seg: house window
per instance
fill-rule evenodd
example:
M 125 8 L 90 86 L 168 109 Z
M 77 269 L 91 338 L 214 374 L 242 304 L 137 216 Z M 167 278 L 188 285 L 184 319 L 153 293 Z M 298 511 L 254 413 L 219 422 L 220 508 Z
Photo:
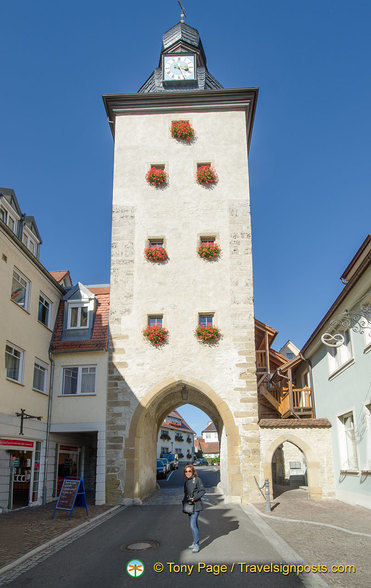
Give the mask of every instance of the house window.
M 154 316 L 149 316 L 148 319 L 148 325 L 151 326 L 158 325 L 162 327 L 163 323 L 163 316 L 161 315 L 158 315 Z
M 206 243 L 214 243 L 215 241 L 215 236 L 203 236 L 199 238 L 201 239 L 200 240 L 201 244 Z
M 199 314 L 199 325 L 204 326 L 213 325 L 213 314 Z
M 15 233 L 16 233 L 17 223 L 15 219 L 8 212 L 5 208 L 1 206 L 0 209 L 0 217 L 7 226 Z
M 68 312 L 68 328 L 88 328 L 88 305 L 69 305 Z
M 73 395 L 96 394 L 96 366 L 79 366 L 77 367 L 63 367 L 62 390 L 62 395 Z
M 37 246 L 36 242 L 31 239 L 26 233 L 23 233 L 22 237 L 22 241 L 27 248 L 32 252 L 32 254 L 36 256 L 37 250 Z
M 341 469 L 344 470 L 358 470 L 358 465 L 357 448 L 353 413 L 351 412 L 339 417 L 340 429 L 340 447 Z
M 22 275 L 18 270 L 14 269 L 13 272 L 11 299 L 24 309 L 28 310 L 29 301 L 29 297 L 30 283 L 25 276 Z
M 47 365 L 40 361 L 36 359 L 34 364 L 33 385 L 33 389 L 43 393 L 47 394 L 48 382 L 48 369 Z
M 41 323 L 42 323 L 47 327 L 51 326 L 50 325 L 51 315 L 52 304 L 44 295 L 40 294 L 39 298 L 38 319 Z
M 344 342 L 341 346 L 334 348 L 333 347 L 328 349 L 329 361 L 329 365 L 330 375 L 336 371 L 349 361 L 352 357 L 352 351 L 351 344 L 350 335 L 349 331 L 346 331 L 342 334 L 344 338 Z
M 149 246 L 150 248 L 161 247 L 163 247 L 164 243 L 164 240 L 162 239 L 150 239 L 148 240 Z
M 6 377 L 9 379 L 22 384 L 23 378 L 23 371 L 24 351 L 16 347 L 9 343 L 6 343 L 5 357 Z

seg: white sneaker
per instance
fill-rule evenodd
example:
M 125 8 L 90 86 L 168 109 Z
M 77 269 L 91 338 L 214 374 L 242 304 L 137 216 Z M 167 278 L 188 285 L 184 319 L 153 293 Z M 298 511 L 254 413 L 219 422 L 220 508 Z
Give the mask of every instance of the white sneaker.
M 192 553 L 197 553 L 201 550 L 200 549 L 199 545 L 194 545 L 193 550 L 192 548 Z
M 195 545 L 193 542 L 189 547 L 188 545 L 188 549 L 189 549 L 193 550 L 195 546 Z

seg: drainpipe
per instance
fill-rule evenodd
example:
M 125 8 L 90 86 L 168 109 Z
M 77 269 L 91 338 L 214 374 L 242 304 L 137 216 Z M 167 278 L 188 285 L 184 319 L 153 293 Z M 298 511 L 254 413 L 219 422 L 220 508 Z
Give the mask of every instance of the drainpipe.
M 311 361 L 308 359 L 307 358 L 308 367 L 310 382 L 311 392 L 312 406 L 313 414 L 313 418 L 316 418 L 315 404 L 314 391 L 313 378 Z
M 52 407 L 53 391 L 54 369 L 54 361 L 52 358 L 51 345 L 50 343 L 49 350 L 49 358 L 51 367 L 50 370 L 49 391 L 48 404 L 48 410 L 46 427 L 45 442 L 44 470 L 43 479 L 43 485 L 42 504 L 45 505 L 46 504 L 47 490 L 47 467 L 48 463 L 49 441 L 50 436 L 51 416 Z

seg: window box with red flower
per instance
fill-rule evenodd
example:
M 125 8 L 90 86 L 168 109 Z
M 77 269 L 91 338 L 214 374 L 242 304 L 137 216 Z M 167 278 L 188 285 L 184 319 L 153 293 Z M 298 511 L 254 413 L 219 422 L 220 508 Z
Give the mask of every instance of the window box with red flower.
M 150 246 L 145 249 L 145 256 L 148 261 L 153 262 L 163 262 L 167 261 L 168 257 L 167 252 L 165 248 L 161 246 Z
M 171 130 L 171 137 L 188 142 L 190 142 L 194 137 L 194 130 L 190 125 L 189 121 L 183 120 L 172 121 Z
M 209 163 L 204 165 L 199 165 L 197 169 L 196 178 L 197 183 L 201 185 L 213 185 L 218 181 L 218 177 L 215 171 Z
M 219 341 L 221 334 L 219 329 L 211 324 L 205 325 L 200 325 L 196 328 L 195 334 L 198 340 L 208 343 L 208 342 L 213 343 Z
M 168 330 L 158 324 L 154 324 L 152 325 L 148 325 L 143 331 L 143 336 L 153 345 L 157 347 L 167 343 Z
M 148 172 L 146 174 L 145 178 L 148 184 L 158 187 L 165 186 L 167 183 L 167 174 L 165 170 L 165 169 L 159 167 L 153 166 L 152 166 Z
M 210 241 L 202 241 L 199 247 L 198 248 L 198 254 L 201 258 L 206 259 L 215 259 L 219 257 L 221 252 L 221 250 L 218 244 L 214 242 Z

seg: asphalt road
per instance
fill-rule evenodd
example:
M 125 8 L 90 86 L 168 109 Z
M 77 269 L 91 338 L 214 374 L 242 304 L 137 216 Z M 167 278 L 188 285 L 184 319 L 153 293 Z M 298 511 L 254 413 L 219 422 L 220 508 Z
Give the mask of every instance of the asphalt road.
M 220 467 L 216 466 L 203 466 L 201 467 L 196 467 L 197 472 L 201 479 L 205 487 L 216 487 L 220 480 Z M 184 481 L 184 473 L 183 475 L 184 466 L 181 464 L 178 469 L 173 471 L 168 474 L 166 480 L 161 479 L 157 480 L 161 488 L 183 487 Z
M 294 574 L 260 572 L 248 566 L 283 562 L 282 558 L 274 547 L 249 516 L 237 505 L 224 504 L 220 496 L 216 495 L 213 488 L 209 487 L 205 497 L 205 509 L 200 516 L 201 551 L 196 555 L 186 548 L 192 541 L 188 517 L 181 512 L 180 504 L 145 504 L 122 509 L 116 515 L 64 547 L 34 567 L 25 567 L 25 572 L 6 585 L 16 588 L 119 588 L 134 585 L 149 585 L 153 588 L 167 588 L 200 587 L 204 588 L 229 587 L 238 588 L 247 586 L 273 588 L 291 588 L 302 586 L 300 579 Z M 219 472 L 213 469 L 200 468 L 199 473 L 207 487 L 218 481 Z M 139 577 L 130 577 L 126 569 L 130 560 L 140 560 L 144 565 L 144 573 Z M 177 471 L 160 484 L 165 487 L 174 484 L 174 490 L 183 485 L 183 472 Z M 158 542 L 156 547 L 146 551 L 127 551 L 127 545 L 146 541 Z M 164 570 L 156 573 L 154 565 Z M 164 501 L 168 500 L 164 491 Z

